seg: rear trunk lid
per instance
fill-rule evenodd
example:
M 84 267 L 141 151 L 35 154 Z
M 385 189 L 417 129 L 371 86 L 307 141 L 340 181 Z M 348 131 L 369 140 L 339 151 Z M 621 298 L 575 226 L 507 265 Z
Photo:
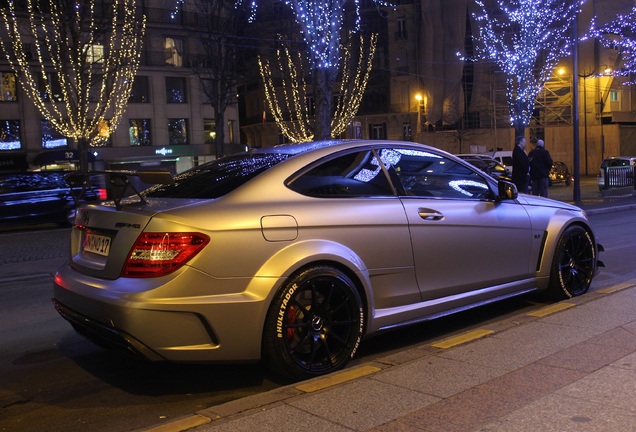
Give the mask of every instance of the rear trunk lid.
M 139 236 L 154 216 L 160 213 L 167 212 L 202 201 L 187 199 L 148 199 L 146 203 L 124 204 L 119 211 L 113 202 L 108 202 L 97 205 L 87 205 L 80 208 L 77 212 L 71 234 L 70 255 L 70 265 L 77 271 L 90 276 L 106 279 L 117 279 L 120 275 L 132 248 Z

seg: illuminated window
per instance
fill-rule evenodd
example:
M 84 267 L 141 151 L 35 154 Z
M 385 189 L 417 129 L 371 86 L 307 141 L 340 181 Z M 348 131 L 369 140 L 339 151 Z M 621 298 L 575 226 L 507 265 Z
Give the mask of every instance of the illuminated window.
M 20 133 L 20 120 L 0 120 L 0 150 L 16 150 L 21 148 Z
M 171 145 L 188 145 L 187 123 L 187 119 L 180 118 L 182 119 L 169 119 L 168 123 L 169 143 Z
M 171 37 L 166 37 L 164 40 L 164 46 L 165 60 L 166 64 L 178 67 L 183 67 L 183 48 L 184 44 L 182 39 Z
M 185 78 L 179 77 L 166 77 L 166 99 L 167 103 L 187 103 L 186 82 Z
M 97 127 L 97 130 L 99 142 L 93 145 L 106 146 L 111 146 L 110 127 L 110 120 L 106 119 L 101 119 Z
M 151 135 L 150 123 L 150 119 L 129 119 L 129 141 L 131 146 L 150 146 L 151 144 L 150 133 Z
M 214 143 L 216 138 L 215 126 L 216 124 L 214 120 L 210 119 L 204 119 L 204 143 L 209 144 Z
M 67 138 L 63 136 L 54 129 L 45 118 L 41 120 L 42 140 L 41 144 L 43 148 L 48 149 L 61 147 L 65 147 L 68 145 Z
M 612 90 L 609 93 L 609 100 L 612 102 L 618 102 L 619 100 L 619 95 L 618 91 Z
M 87 53 L 87 63 L 104 63 L 104 45 L 100 44 L 94 44 L 88 48 Z
M 0 72 L 0 101 L 9 102 L 14 102 L 18 100 L 17 95 L 16 75 L 11 72 Z

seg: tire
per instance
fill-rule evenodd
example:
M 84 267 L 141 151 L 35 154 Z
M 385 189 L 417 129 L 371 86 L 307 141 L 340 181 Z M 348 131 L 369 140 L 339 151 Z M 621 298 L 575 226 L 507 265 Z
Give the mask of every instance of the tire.
M 589 232 L 580 226 L 575 225 L 567 228 L 558 241 L 552 265 L 548 292 L 553 299 L 558 300 L 575 297 L 583 294 L 588 291 L 593 277 L 596 271 L 596 248 Z
M 364 311 L 359 293 L 351 279 L 339 270 L 326 266 L 315 266 L 306 269 L 291 277 L 276 295 L 268 312 L 263 337 L 263 358 L 268 367 L 275 373 L 295 379 L 303 379 L 326 374 L 343 368 L 355 354 L 363 334 L 364 324 Z

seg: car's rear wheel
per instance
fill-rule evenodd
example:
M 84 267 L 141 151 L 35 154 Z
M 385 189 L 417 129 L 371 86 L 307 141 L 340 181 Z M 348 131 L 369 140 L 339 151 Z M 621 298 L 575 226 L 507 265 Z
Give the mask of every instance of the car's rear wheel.
M 550 296 L 558 300 L 583 295 L 589 288 L 596 269 L 596 249 L 589 232 L 582 227 L 574 225 L 567 228 L 558 241 L 551 270 L 549 289 Z
M 363 333 L 364 311 L 360 296 L 352 280 L 342 272 L 334 268 L 326 266 L 316 266 L 306 269 L 291 277 L 275 297 L 268 313 L 263 336 L 263 356 L 270 369 L 277 373 L 296 379 L 301 379 L 326 374 L 344 367 L 356 352 Z

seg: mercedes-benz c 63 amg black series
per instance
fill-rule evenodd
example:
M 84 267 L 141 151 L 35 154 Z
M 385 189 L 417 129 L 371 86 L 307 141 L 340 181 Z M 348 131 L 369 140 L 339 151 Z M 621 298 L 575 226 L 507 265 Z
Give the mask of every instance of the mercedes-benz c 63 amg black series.
M 59 312 L 83 335 L 104 346 L 121 348 L 149 360 L 181 362 L 264 362 L 276 371 L 297 378 L 316 376 L 342 368 L 355 353 L 364 336 L 532 291 L 544 291 L 559 299 L 586 293 L 597 269 L 598 244 L 584 212 L 573 205 L 518 193 L 512 183 L 495 179 L 474 166 L 438 149 L 415 143 L 363 140 L 318 142 L 257 149 L 193 168 L 133 196 L 79 208 L 72 231 L 70 259 L 55 276 L 54 302 Z M 506 244 L 506 251 L 487 247 L 493 243 Z

